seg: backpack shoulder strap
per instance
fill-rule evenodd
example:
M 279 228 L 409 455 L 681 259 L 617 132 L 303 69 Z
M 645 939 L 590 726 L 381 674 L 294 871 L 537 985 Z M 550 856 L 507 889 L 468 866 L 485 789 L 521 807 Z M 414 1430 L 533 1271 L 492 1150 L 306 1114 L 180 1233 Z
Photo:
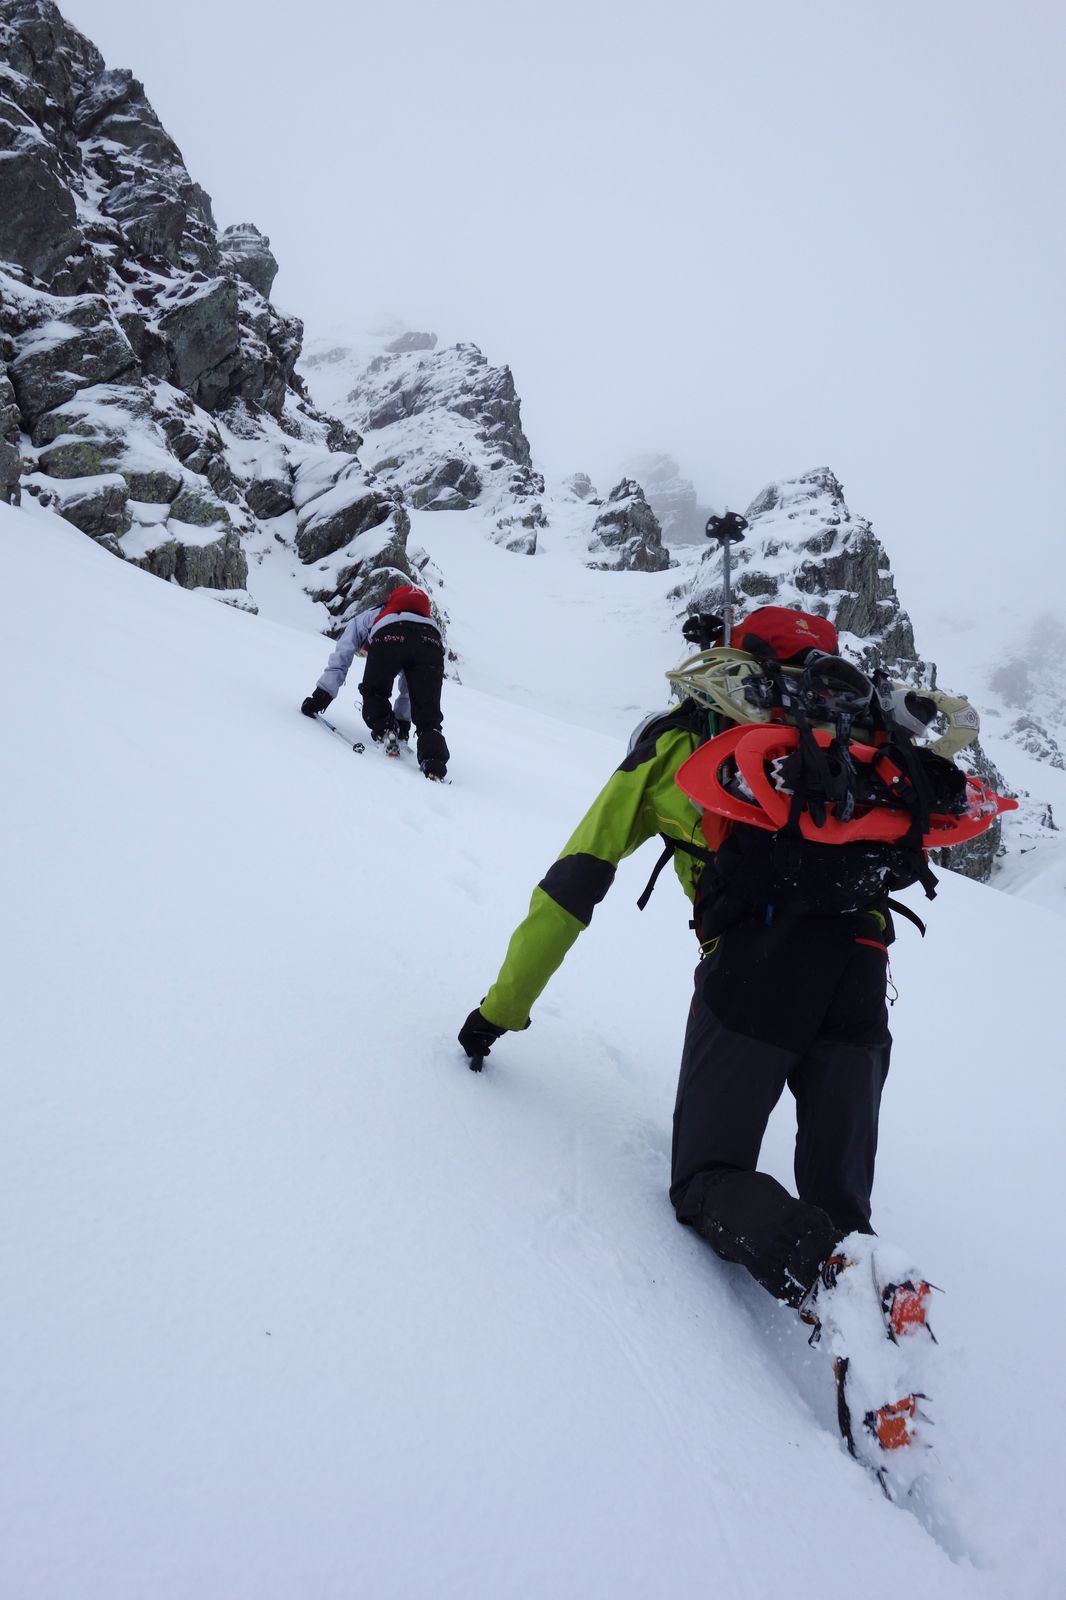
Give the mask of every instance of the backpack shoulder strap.
M 692 733 L 702 744 L 716 732 L 717 717 L 692 698 L 685 700 L 674 710 L 645 722 L 639 729 L 639 742 L 656 741 L 668 728 Z M 713 851 L 661 833 L 664 848 L 655 865 L 648 881 L 636 904 L 643 911 L 650 899 L 662 871 L 678 850 L 695 857 L 706 865 L 713 859 Z
M 672 859 L 675 852 L 679 850 L 700 860 L 706 865 L 713 860 L 713 852 L 683 840 L 671 838 L 661 834 L 665 848 L 656 863 L 646 886 L 636 903 L 639 910 L 643 910 L 650 899 L 662 870 Z

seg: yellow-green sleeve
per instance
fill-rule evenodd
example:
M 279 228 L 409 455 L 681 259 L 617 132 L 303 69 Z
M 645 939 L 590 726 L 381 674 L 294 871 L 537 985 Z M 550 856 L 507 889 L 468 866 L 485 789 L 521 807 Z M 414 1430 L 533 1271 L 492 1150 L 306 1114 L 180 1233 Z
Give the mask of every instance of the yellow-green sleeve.
M 532 1006 L 591 917 L 613 882 L 617 864 L 651 837 L 662 833 L 690 841 L 698 830 L 699 814 L 673 781 L 678 768 L 699 742 L 691 732 L 670 728 L 655 740 L 640 744 L 612 775 L 539 885 L 533 891 L 528 914 L 512 935 L 500 973 L 480 1006 L 483 1015 L 498 1026 L 513 1029 L 525 1027 Z M 685 871 L 678 871 L 687 890 L 692 865 L 687 857 Z

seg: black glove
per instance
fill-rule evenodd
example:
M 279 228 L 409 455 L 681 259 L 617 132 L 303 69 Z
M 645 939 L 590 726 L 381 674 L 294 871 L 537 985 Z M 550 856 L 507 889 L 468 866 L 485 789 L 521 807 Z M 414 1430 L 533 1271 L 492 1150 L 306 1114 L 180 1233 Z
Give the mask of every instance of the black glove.
M 688 616 L 682 628 L 683 638 L 703 650 L 711 648 L 720 641 L 724 630 L 724 622 L 722 616 L 712 613 L 699 613 Z
M 469 1058 L 471 1070 L 480 1071 L 483 1059 L 489 1055 L 493 1044 L 506 1033 L 507 1029 L 493 1024 L 486 1019 L 478 1008 L 470 1013 L 459 1032 L 458 1040 L 462 1048 Z
M 313 693 L 302 701 L 300 709 L 304 715 L 313 718 L 319 713 L 324 711 L 330 706 L 333 697 L 320 687 L 316 687 Z

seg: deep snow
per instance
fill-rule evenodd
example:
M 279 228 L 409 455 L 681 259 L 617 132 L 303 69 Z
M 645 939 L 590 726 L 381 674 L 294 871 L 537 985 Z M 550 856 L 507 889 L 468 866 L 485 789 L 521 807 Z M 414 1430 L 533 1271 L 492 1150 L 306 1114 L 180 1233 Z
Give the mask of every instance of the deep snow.
M 650 709 L 677 641 L 640 633 L 643 597 L 671 575 L 587 574 L 567 615 L 545 616 L 547 565 L 484 545 L 474 523 L 442 517 L 431 532 L 465 682 L 444 691 L 455 783 L 441 790 L 376 755 L 356 756 L 297 713 L 329 653 L 326 640 L 166 585 L 110 557 L 57 517 L 0 506 L 0 626 L 4 716 L 3 1191 L 8 1247 L 0 1337 L 5 1406 L 0 1589 L 6 1600 L 374 1600 L 717 1593 L 746 1600 L 788 1594 L 1046 1597 L 1063 1591 L 1058 1475 L 1062 1410 L 1060 917 L 944 873 L 924 943 L 906 926 L 894 948 L 896 1058 L 886 1094 L 875 1220 L 946 1291 L 937 1297 L 936 1477 L 928 1523 L 887 1504 L 836 1439 L 826 1362 L 788 1314 L 675 1225 L 666 1196 L 673 1088 L 693 963 L 684 902 L 666 877 L 643 916 L 633 906 L 655 854 L 631 861 L 522 1033 L 500 1042 L 480 1078 L 468 1072 L 453 1036 L 492 978 L 530 890 L 619 756 L 628 708 Z M 788 1182 L 790 1121 L 783 1105 L 766 1141 L 765 1165 Z M 505 641 L 515 683 L 492 690 L 490 663 Z M 336 721 L 360 734 L 351 688 L 337 702 Z

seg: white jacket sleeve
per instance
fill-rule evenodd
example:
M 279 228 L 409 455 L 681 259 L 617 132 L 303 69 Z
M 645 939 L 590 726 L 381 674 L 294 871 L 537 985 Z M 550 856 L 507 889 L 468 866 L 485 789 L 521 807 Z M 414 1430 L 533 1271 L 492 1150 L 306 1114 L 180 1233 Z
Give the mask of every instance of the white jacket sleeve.
M 334 698 L 344 683 L 355 656 L 362 650 L 366 643 L 372 623 L 377 616 L 379 608 L 372 608 L 358 614 L 349 622 L 336 642 L 317 686 Z

